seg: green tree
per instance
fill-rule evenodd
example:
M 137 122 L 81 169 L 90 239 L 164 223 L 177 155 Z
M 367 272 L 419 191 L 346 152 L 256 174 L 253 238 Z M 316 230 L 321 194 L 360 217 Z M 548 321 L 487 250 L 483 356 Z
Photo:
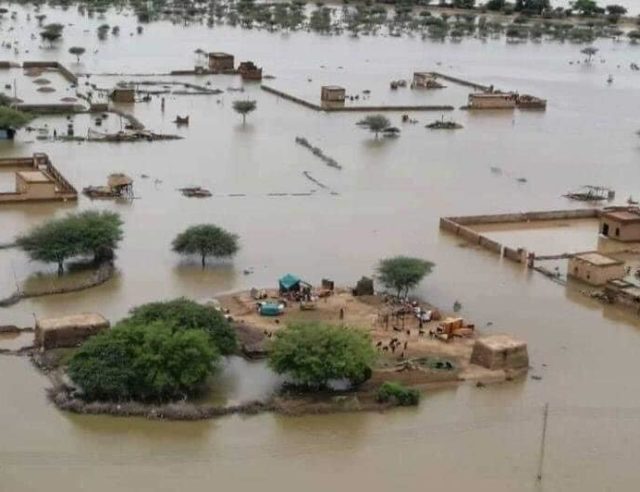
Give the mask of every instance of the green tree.
M 213 343 L 222 355 L 229 355 L 235 353 L 237 348 L 237 341 L 235 331 L 220 311 L 211 306 L 205 306 L 184 298 L 180 298 L 169 301 L 149 303 L 133 308 L 127 320 L 135 324 L 148 324 L 158 321 L 162 322 L 176 330 L 199 329 L 205 331 Z
M 111 330 L 102 333 L 86 341 L 69 361 L 68 373 L 74 383 L 80 387 L 86 399 L 119 401 L 133 399 L 144 401 L 159 401 L 184 398 L 197 392 L 217 367 L 219 355 L 204 332 L 200 330 L 177 331 L 162 322 L 150 324 L 139 324 L 124 322 L 117 325 Z
M 598 48 L 593 47 L 592 45 L 581 50 L 581 53 L 587 55 L 587 63 L 591 63 L 591 58 L 599 51 Z
M 60 32 L 50 31 L 45 30 L 40 33 L 41 38 L 45 41 L 46 41 L 52 46 L 54 42 L 60 38 L 61 38 L 61 34 Z
M 86 211 L 68 216 L 69 227 L 75 227 L 79 230 L 80 242 L 80 249 L 83 254 L 92 254 L 95 261 L 107 260 L 113 258 L 113 252 L 117 247 L 123 236 L 122 227 L 122 220 L 117 213 L 106 211 Z
M 376 115 L 369 115 L 362 120 L 357 123 L 359 125 L 363 127 L 368 129 L 375 134 L 375 138 L 377 139 L 380 132 L 384 131 L 391 126 L 390 120 L 383 115 L 378 114 Z
M 372 364 L 375 358 L 375 351 L 367 334 L 354 329 L 318 323 L 294 323 L 277 332 L 272 342 L 269 358 L 269 365 L 278 373 L 290 376 L 297 385 L 313 388 L 324 388 L 330 380 L 346 379 L 355 384 L 361 383 L 370 377 Z
M 550 0 L 516 0 L 514 11 L 519 11 L 540 14 L 545 10 L 551 8 Z
M 257 102 L 253 100 L 237 100 L 233 102 L 233 109 L 238 113 L 242 115 L 243 121 L 243 125 L 245 124 L 247 115 L 255 110 L 257 106 Z
M 202 267 L 204 270 L 206 263 L 206 258 L 211 255 L 215 258 L 226 258 L 231 257 L 236 254 L 239 248 L 238 240 L 238 236 L 212 224 L 202 224 L 189 227 L 184 231 L 176 236 L 172 243 L 172 248 L 175 252 L 185 255 L 198 254 L 201 258 Z
M 52 220 L 34 228 L 26 234 L 19 236 L 16 240 L 16 244 L 27 253 L 32 260 L 57 263 L 58 267 L 58 275 L 62 275 L 64 271 L 64 261 L 75 256 L 92 254 L 95 260 L 112 259 L 113 252 L 122 236 L 120 215 L 110 212 L 85 211 L 77 214 L 70 214 L 62 218 Z
M 0 106 L 0 129 L 17 129 L 26 125 L 32 118 L 31 116 L 25 113 L 5 106 Z M 3 99 L 3 102 L 6 102 L 6 99 Z
M 598 12 L 599 8 L 594 0 L 576 0 L 571 4 L 571 8 L 579 13 L 584 16 L 591 16 Z
M 86 49 L 83 47 L 78 46 L 74 46 L 68 49 L 69 53 L 77 57 L 77 63 L 81 62 L 80 61 L 80 57 L 85 53 Z
M 387 288 L 395 290 L 398 297 L 402 295 L 407 296 L 409 291 L 420 283 L 424 277 L 430 273 L 435 265 L 431 262 L 417 258 L 402 256 L 391 257 L 380 261 L 377 269 L 380 282 Z
M 489 10 L 492 11 L 499 11 L 503 9 L 506 3 L 506 0 L 489 0 L 485 3 L 485 7 Z
M 619 16 L 626 15 L 628 11 L 627 10 L 624 6 L 616 4 L 606 5 L 606 10 L 609 15 L 617 15 Z
M 407 388 L 400 383 L 386 381 L 378 389 L 376 393 L 376 398 L 378 402 L 385 403 L 390 403 L 401 406 L 413 406 L 418 404 L 420 399 L 420 393 L 417 389 Z
M 78 233 L 78 229 L 68 226 L 64 219 L 56 219 L 36 227 L 26 234 L 16 238 L 16 244 L 20 248 L 29 256 L 31 260 L 49 263 L 56 263 L 58 267 L 58 275 L 61 276 L 64 272 L 64 261 L 81 253 L 81 238 Z

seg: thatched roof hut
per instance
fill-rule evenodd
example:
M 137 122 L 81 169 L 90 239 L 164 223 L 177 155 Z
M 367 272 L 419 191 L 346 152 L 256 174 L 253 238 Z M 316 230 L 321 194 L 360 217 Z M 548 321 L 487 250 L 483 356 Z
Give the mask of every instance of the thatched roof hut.
M 78 345 L 90 337 L 110 327 L 110 322 L 101 315 L 97 313 L 84 313 L 54 318 L 46 318 L 37 320 L 35 328 L 35 341 L 37 345 L 44 349 L 63 347 L 73 347 Z

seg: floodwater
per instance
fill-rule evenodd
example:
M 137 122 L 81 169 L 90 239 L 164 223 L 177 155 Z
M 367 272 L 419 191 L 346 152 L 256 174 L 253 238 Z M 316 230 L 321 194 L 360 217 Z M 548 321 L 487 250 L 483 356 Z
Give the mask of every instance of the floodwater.
M 312 80 L 352 77 L 357 91 L 376 79 L 376 91 L 389 90 L 378 82 L 409 77 L 413 71 L 433 69 L 549 98 L 548 111 L 480 114 L 457 111 L 447 115 L 465 125 L 463 131 L 430 133 L 423 126 L 441 114 L 410 114 L 421 123 L 403 126 L 397 113 L 388 116 L 403 130 L 399 139 L 377 139 L 355 125 L 362 115 L 316 113 L 245 84 L 245 94 L 228 93 L 218 96 L 168 97 L 164 114 L 158 99 L 128 107 L 151 130 L 185 136 L 179 141 L 112 145 L 39 141 L 27 133 L 17 142 L 0 144 L 0 157 L 45 152 L 76 187 L 103 184 L 112 171 L 134 176 L 136 199 L 129 203 L 81 200 L 76 204 L 10 205 L 0 209 L 0 244 L 53 216 L 90 208 L 117 210 L 125 221 L 125 237 L 118 252 L 119 275 L 107 284 L 82 293 L 28 300 L 0 312 L 0 324 L 31 325 L 34 317 L 97 310 L 115 321 L 141 302 L 184 295 L 198 299 L 253 286 L 271 286 L 282 273 L 293 272 L 314 283 L 327 276 L 344 285 L 372 272 L 379 258 L 399 254 L 422 256 L 438 265 L 416 293 L 445 308 L 460 300 L 463 313 L 489 332 L 509 332 L 528 341 L 533 369 L 541 378 L 481 388 L 470 385 L 427 392 L 419 408 L 378 413 L 289 418 L 265 415 L 192 423 L 170 423 L 62 414 L 45 400 L 46 379 L 24 358 L 0 356 L 0 491 L 200 490 L 217 486 L 239 490 L 318 490 L 355 488 L 373 491 L 438 489 L 487 491 L 542 490 L 637 490 L 640 443 L 640 325 L 635 317 L 602 309 L 601 305 L 484 251 L 460 246 L 459 240 L 438 231 L 439 216 L 576 207 L 560 195 L 587 183 L 615 187 L 619 201 L 640 193 L 638 114 L 640 75 L 628 69 L 630 61 L 640 62 L 640 47 L 601 40 L 598 60 L 590 66 L 568 64 L 580 58 L 580 45 L 550 43 L 521 45 L 466 40 L 459 44 L 426 42 L 415 38 L 325 37 L 307 33 L 277 34 L 228 28 L 151 24 L 138 37 L 133 16 L 108 15 L 108 23 L 121 26 L 121 36 L 99 42 L 94 31 L 105 19 L 83 20 L 74 11 L 46 10 L 47 22 L 67 23 L 63 41 L 54 49 L 41 49 L 29 37 L 36 21 L 25 22 L 22 7 L 17 23 L 5 18 L 1 26 L 8 37 L 20 37 L 21 53 L 2 52 L 7 59 L 59 59 L 78 71 L 96 73 L 154 73 L 193 66 L 197 48 L 232 52 L 239 60 L 252 59 L 302 94 Z M 213 222 L 240 234 L 243 248 L 234 261 L 200 269 L 196 261 L 183 260 L 170 251 L 170 242 L 186 225 Z M 55 267 L 31 262 L 16 250 L 0 250 L 0 294 L 10 294 L 18 281 L 50 281 Z M 542 484 L 537 482 L 543 404 L 550 406 Z M 234 98 L 255 98 L 259 106 L 243 125 L 230 106 Z M 332 170 L 293 139 L 302 135 L 344 167 Z M 190 184 L 210 188 L 215 196 L 202 200 L 183 198 L 176 189 Z M 241 84 L 234 77 L 192 78 L 222 89 Z M 66 50 L 75 44 L 87 47 L 80 66 Z M 256 368 L 237 368 L 256 382 L 266 376 Z M 177 130 L 170 121 L 188 113 L 191 125 Z M 302 175 L 306 171 L 329 188 L 322 189 Z M 309 196 L 274 196 L 270 193 L 313 193 Z

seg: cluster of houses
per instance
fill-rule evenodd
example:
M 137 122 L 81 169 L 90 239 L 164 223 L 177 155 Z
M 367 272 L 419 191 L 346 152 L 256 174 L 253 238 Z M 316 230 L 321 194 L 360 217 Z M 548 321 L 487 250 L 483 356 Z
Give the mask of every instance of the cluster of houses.
M 567 276 L 581 281 L 592 286 L 604 288 L 604 296 L 611 302 L 620 302 L 640 308 L 640 283 L 638 277 L 624 261 L 609 255 L 596 251 L 577 253 L 568 259 Z M 640 242 L 640 209 L 636 207 L 619 207 L 603 211 L 600 215 L 599 234 L 610 239 L 626 243 L 635 243 Z
M 262 80 L 262 68 L 256 66 L 254 62 L 250 61 L 241 62 L 236 69 L 234 55 L 222 52 L 212 52 L 208 54 L 208 68 L 210 72 L 215 73 L 239 74 L 243 80 L 259 81 Z

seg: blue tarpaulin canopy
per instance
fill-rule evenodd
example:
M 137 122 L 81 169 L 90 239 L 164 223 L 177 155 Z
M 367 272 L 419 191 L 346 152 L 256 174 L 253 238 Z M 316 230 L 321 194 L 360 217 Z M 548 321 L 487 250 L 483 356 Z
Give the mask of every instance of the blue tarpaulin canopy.
M 291 274 L 287 274 L 279 279 L 279 287 L 281 292 L 285 292 L 293 290 L 299 290 L 301 280 L 297 277 Z

